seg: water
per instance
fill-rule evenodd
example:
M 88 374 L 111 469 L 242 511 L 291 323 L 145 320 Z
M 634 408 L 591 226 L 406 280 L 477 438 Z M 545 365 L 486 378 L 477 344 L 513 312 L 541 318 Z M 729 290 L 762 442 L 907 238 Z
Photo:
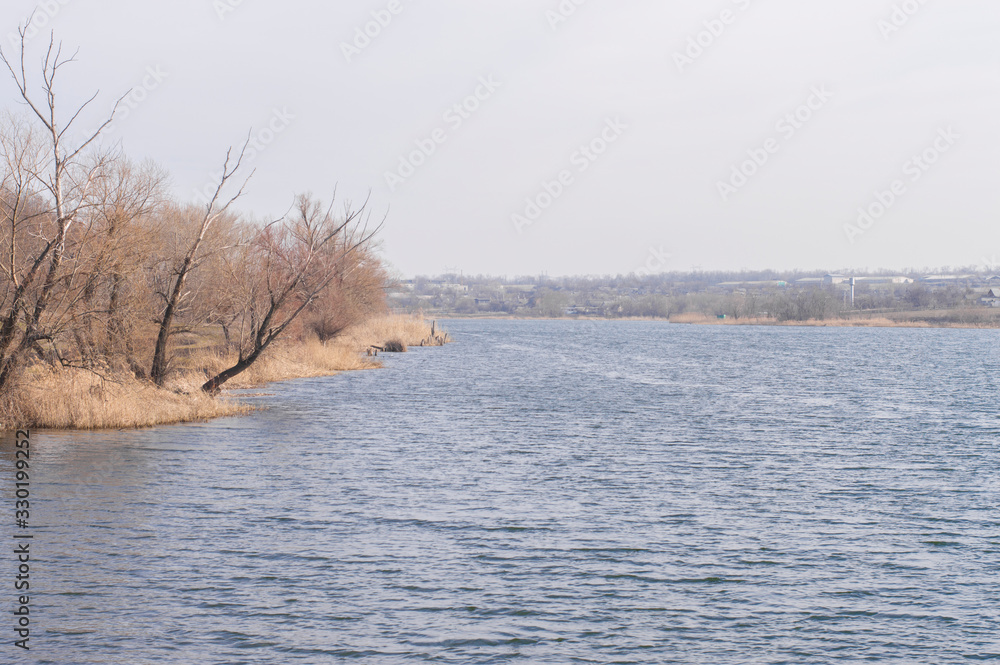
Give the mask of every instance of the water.
M 387 369 L 274 385 L 257 401 L 270 407 L 248 417 L 137 432 L 34 435 L 33 637 L 30 657 L 14 652 L 11 627 L 1 626 L 0 661 L 76 664 L 99 663 L 829 663 L 833 662 L 944 663 L 1000 659 L 999 366 L 995 331 L 696 327 L 651 323 L 458 321 L 447 324 L 459 343 L 387 358 Z M 5 441 L 0 468 L 5 510 L 11 513 L 12 447 Z M 14 577 L 10 555 L 0 561 L 0 577 Z M 11 514 L 0 534 L 9 543 Z

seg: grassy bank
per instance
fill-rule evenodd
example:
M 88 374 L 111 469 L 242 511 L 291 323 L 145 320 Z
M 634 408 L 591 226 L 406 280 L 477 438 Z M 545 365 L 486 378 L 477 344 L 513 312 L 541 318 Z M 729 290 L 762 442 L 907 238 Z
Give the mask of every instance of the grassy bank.
M 1000 311 L 983 308 L 963 309 L 908 311 L 881 313 L 855 313 L 843 317 L 797 321 L 779 321 L 773 318 L 731 318 L 721 319 L 703 314 L 689 313 L 672 316 L 669 320 L 673 323 L 700 325 L 759 325 L 782 326 L 837 327 L 882 327 L 987 329 L 1000 328 Z
M 0 431 L 21 428 L 46 429 L 124 429 L 202 420 L 248 413 L 249 407 L 238 399 L 224 394 L 214 397 L 201 391 L 200 387 L 207 377 L 232 364 L 234 357 L 224 352 L 210 339 L 196 338 L 163 389 L 127 374 L 109 374 L 74 368 L 58 368 L 40 363 L 28 368 L 11 392 L 0 397 Z M 443 333 L 437 331 L 438 340 L 431 337 L 431 324 L 418 316 L 385 316 L 372 319 L 348 329 L 334 340 L 324 344 L 315 339 L 278 344 L 248 370 L 225 385 L 229 389 L 250 388 L 277 381 L 331 375 L 339 372 L 377 368 L 382 363 L 367 354 L 369 348 L 398 342 L 405 346 L 436 345 L 443 341 Z

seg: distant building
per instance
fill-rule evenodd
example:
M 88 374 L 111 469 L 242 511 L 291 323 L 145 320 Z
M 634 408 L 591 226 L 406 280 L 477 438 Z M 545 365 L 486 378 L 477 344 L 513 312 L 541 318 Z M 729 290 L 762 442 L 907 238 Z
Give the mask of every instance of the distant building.
M 1000 307 L 1000 288 L 992 288 L 980 299 L 980 303 L 986 306 L 993 307 Z
M 980 278 L 976 275 L 931 275 L 920 278 L 919 282 L 929 286 L 941 286 L 964 285 L 971 283 L 978 283 Z
M 832 285 L 849 285 L 851 281 L 852 277 L 841 275 L 829 274 L 821 278 L 816 277 L 802 278 L 795 281 L 795 284 L 799 286 Z M 867 284 L 871 285 L 884 284 L 910 284 L 915 281 L 911 278 L 902 276 L 861 276 L 853 278 L 856 284 Z
M 863 277 L 857 277 L 856 280 L 859 283 L 874 284 L 911 284 L 915 281 L 911 278 L 903 276 L 865 276 Z

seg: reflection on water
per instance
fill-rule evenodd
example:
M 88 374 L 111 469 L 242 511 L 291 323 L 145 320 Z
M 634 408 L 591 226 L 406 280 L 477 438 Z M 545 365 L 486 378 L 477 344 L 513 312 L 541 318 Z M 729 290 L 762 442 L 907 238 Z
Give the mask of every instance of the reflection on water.
M 449 323 L 458 344 L 388 357 L 388 369 L 277 385 L 257 401 L 269 407 L 248 417 L 142 431 L 83 434 L 33 433 L 33 642 L 30 663 L 364 662 L 825 663 L 839 661 L 934 663 L 1000 658 L 1000 585 L 998 359 L 992 331 L 705 328 L 660 324 L 478 321 Z M 0 444 L 0 478 L 5 506 L 12 501 L 12 440 Z M 11 520 L 1 520 L 0 535 L 10 542 Z

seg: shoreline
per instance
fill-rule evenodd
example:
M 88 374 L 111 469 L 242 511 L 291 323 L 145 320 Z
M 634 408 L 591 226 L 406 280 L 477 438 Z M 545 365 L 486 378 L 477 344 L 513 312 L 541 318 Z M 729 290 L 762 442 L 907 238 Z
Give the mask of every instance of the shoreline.
M 506 320 L 515 321 L 567 321 L 590 322 L 655 322 L 681 325 L 792 327 L 837 327 L 959 329 L 1000 329 L 1000 311 L 987 320 L 971 321 L 959 321 L 929 318 L 916 318 L 936 313 L 946 315 L 953 310 L 931 310 L 924 312 L 904 312 L 894 313 L 898 318 L 890 318 L 893 314 L 872 315 L 866 318 L 841 318 L 779 321 L 769 318 L 720 319 L 706 315 L 694 314 L 682 314 L 670 318 L 648 317 L 629 317 L 609 318 L 578 316 L 548 317 L 507 315 L 463 316 L 435 315 L 442 321 Z M 972 310 L 978 312 L 993 313 L 989 310 Z
M 213 420 L 219 418 L 245 415 L 259 409 L 243 401 L 236 391 L 255 390 L 284 381 L 332 376 L 345 372 L 383 368 L 380 359 L 364 355 L 373 346 L 384 347 L 391 339 L 402 343 L 402 347 L 440 346 L 448 340 L 447 332 L 435 339 L 431 334 L 431 322 L 418 316 L 388 315 L 375 318 L 349 329 L 342 337 L 327 344 L 314 340 L 289 341 L 276 347 L 245 372 L 228 383 L 219 395 L 211 395 L 200 390 L 202 383 L 216 368 L 230 365 L 233 359 L 211 352 L 189 356 L 163 388 L 124 372 L 102 372 L 80 368 L 55 367 L 39 363 L 27 369 L 15 389 L 0 402 L 0 431 L 26 429 L 68 432 L 74 431 L 127 430 Z

